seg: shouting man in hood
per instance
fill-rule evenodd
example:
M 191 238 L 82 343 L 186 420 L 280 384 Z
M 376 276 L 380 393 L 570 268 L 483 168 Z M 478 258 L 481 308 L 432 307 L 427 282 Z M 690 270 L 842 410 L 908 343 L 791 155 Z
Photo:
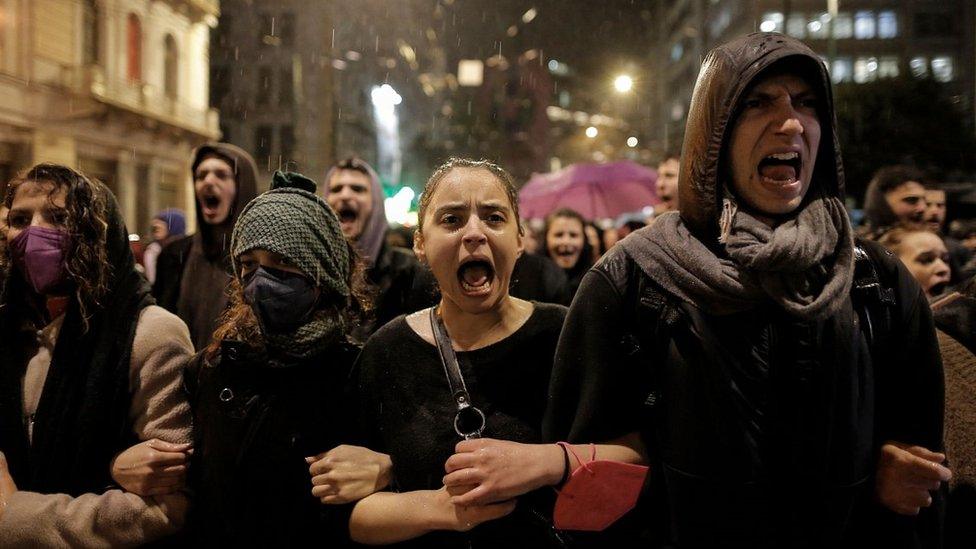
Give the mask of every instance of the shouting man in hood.
M 197 232 L 167 245 L 159 255 L 153 292 L 158 304 L 175 313 L 188 325 L 195 348 L 202 349 L 208 344 L 217 325 L 217 319 L 227 306 L 226 288 L 231 280 L 230 249 L 230 236 L 238 215 L 249 201 L 257 196 L 257 170 L 253 158 L 242 149 L 228 143 L 208 143 L 195 150 L 191 170 L 196 198 Z
M 384 324 L 400 315 L 417 311 L 436 303 L 436 284 L 430 271 L 419 262 L 411 251 L 386 245 L 387 220 L 385 214 L 382 184 L 374 170 L 365 162 L 357 158 L 348 158 L 335 165 L 326 175 L 326 200 L 338 216 L 344 236 L 353 243 L 367 264 L 366 277 L 372 288 L 373 315 L 371 321 L 364 322 L 353 330 L 353 338 L 361 342 Z
M 555 361 L 545 433 L 552 440 L 599 442 L 640 439 L 651 464 L 650 489 L 642 500 L 657 511 L 645 524 L 658 541 L 677 547 L 837 547 L 860 540 L 864 531 L 875 541 L 890 535 L 896 547 L 927 539 L 928 507 L 950 473 L 942 464 L 942 370 L 930 312 L 922 292 L 898 260 L 871 242 L 856 242 L 843 204 L 844 180 L 828 75 L 819 57 L 801 42 L 776 33 L 756 33 L 721 46 L 705 58 L 691 101 L 680 168 L 678 212 L 666 213 L 613 248 L 584 278 L 565 323 Z

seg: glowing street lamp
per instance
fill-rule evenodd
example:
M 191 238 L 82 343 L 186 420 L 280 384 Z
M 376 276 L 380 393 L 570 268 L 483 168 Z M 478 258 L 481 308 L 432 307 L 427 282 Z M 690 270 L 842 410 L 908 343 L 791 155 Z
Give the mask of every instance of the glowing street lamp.
M 632 136 L 628 138 L 626 142 L 627 146 L 631 148 L 635 148 L 638 144 L 638 140 L 636 136 Z
M 631 91 L 633 84 L 633 80 L 630 76 L 626 75 L 620 75 L 615 78 L 614 82 L 614 86 L 617 92 L 624 93 Z
M 589 138 L 594 138 L 599 134 L 598 129 L 594 126 L 589 126 L 585 131 L 585 135 Z

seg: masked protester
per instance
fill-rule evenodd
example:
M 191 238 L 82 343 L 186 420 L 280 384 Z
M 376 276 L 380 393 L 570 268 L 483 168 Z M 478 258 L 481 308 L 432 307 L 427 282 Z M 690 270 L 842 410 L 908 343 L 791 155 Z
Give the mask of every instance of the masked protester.
M 551 492 L 531 492 L 548 484 L 543 478 L 534 485 L 511 486 L 505 497 L 483 505 L 468 500 L 479 495 L 459 486 L 476 478 L 470 475 L 476 456 L 487 457 L 524 447 L 531 451 L 512 457 L 519 466 L 536 472 L 535 446 L 519 444 L 539 441 L 552 357 L 565 313 L 565 307 L 520 300 L 507 293 L 513 266 L 523 251 L 514 183 L 503 169 L 486 161 L 452 159 L 436 170 L 427 183 L 421 202 L 414 251 L 434 272 L 442 299 L 437 307 L 397 318 L 373 335 L 364 347 L 357 375 L 362 422 L 369 427 L 368 447 L 391 454 L 399 493 L 379 492 L 359 501 L 351 516 L 350 529 L 354 542 L 380 544 L 411 540 L 419 547 L 547 547 L 551 542 L 546 509 Z M 558 446 L 543 447 L 556 463 L 550 484 L 558 483 L 563 471 L 563 452 Z M 514 513 L 515 497 L 528 493 Z M 490 454 L 479 450 L 491 447 Z
M 939 499 L 938 486 L 951 475 L 941 464 L 943 379 L 932 322 L 924 293 L 896 259 L 871 242 L 855 242 L 843 201 L 844 180 L 835 128 L 829 75 L 819 57 L 802 43 L 777 33 L 756 33 L 721 46 L 706 56 L 690 107 L 679 178 L 679 213 L 665 214 L 619 243 L 585 276 L 566 321 L 555 360 L 545 431 L 547 438 L 572 442 L 612 440 L 639 433 L 651 461 L 651 482 L 642 502 L 656 511 L 643 520 L 657 542 L 679 547 L 838 547 L 850 542 L 901 547 L 920 538 L 931 543 L 939 528 L 925 529 L 938 514 L 926 507 Z M 875 294 L 853 288 L 884 288 Z
M 197 497 L 188 526 L 190 542 L 215 545 L 276 546 L 340 543 L 347 538 L 348 507 L 323 507 L 322 503 L 349 503 L 385 486 L 390 480 L 389 456 L 338 443 L 354 435 L 343 390 L 359 348 L 348 341 L 348 333 L 366 304 L 357 278 L 356 255 L 344 239 L 334 212 L 315 193 L 315 183 L 298 174 L 277 172 L 270 189 L 243 208 L 230 240 L 234 269 L 230 307 L 222 317 L 211 344 L 188 364 L 185 376 L 195 422 L 195 450 L 189 483 Z M 149 474 L 142 484 L 157 481 Z
M 586 222 L 580 214 L 568 208 L 562 208 L 552 213 L 547 217 L 545 227 L 545 241 L 543 249 L 545 255 L 553 260 L 566 273 L 570 302 L 576 293 L 583 276 L 593 263 L 594 249 L 586 234 Z
M 115 455 L 135 441 L 163 438 L 179 443 L 190 440 L 190 411 L 181 389 L 182 367 L 193 352 L 186 327 L 177 317 L 154 305 L 147 283 L 135 269 L 127 232 L 115 200 L 107 188 L 68 167 L 41 163 L 9 183 L 5 206 L 10 209 L 4 269 L 8 280 L 0 301 L 0 449 L 6 460 L 0 458 L 0 547 L 114 547 L 143 545 L 181 529 L 188 502 L 181 492 L 159 497 L 139 497 L 113 486 L 109 473 Z M 167 474 L 175 479 L 185 473 L 185 463 L 178 455 Z
M 227 287 L 231 280 L 230 265 L 230 235 L 241 209 L 256 195 L 256 166 L 250 155 L 236 146 L 224 143 L 210 143 L 195 149 L 191 169 L 196 199 L 197 232 L 174 242 L 164 248 L 159 257 L 153 292 L 160 305 L 177 314 L 188 325 L 194 345 L 198 348 L 204 348 L 209 342 L 218 318 L 227 306 Z
M 384 206 L 384 193 L 378 176 L 368 164 L 358 158 L 349 158 L 338 163 L 326 174 L 326 199 L 339 218 L 344 235 L 353 243 L 367 264 L 366 280 L 372 286 L 373 318 L 365 321 L 353 330 L 354 339 L 363 342 L 380 327 L 401 314 L 410 313 L 435 303 L 435 285 L 429 270 L 420 265 L 414 255 L 407 250 L 387 245 L 386 238 L 388 227 Z

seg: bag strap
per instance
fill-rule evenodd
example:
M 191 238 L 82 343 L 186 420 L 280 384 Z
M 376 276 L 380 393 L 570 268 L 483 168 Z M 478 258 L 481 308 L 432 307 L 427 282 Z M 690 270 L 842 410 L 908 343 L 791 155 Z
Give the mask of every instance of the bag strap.
M 680 313 L 634 263 L 631 267 L 626 288 L 625 302 L 631 305 L 630 313 L 633 330 L 629 335 L 628 348 L 624 350 L 630 357 L 639 360 L 653 362 L 651 370 L 647 372 L 644 381 L 647 394 L 644 404 L 648 411 L 655 408 L 660 397 L 660 386 L 654 369 L 658 367 L 656 363 L 666 359 L 671 338 L 670 327 L 680 318 Z
M 874 348 L 879 339 L 889 332 L 891 325 L 891 313 L 890 309 L 896 305 L 893 289 L 884 287 L 879 278 L 874 261 L 870 254 L 861 243 L 856 242 L 854 250 L 855 258 L 854 280 L 852 286 L 852 296 L 855 306 L 864 326 L 863 330 L 870 347 Z
M 485 426 L 485 417 L 483 412 L 473 405 L 461 372 L 457 357 L 441 317 L 435 312 L 435 307 L 430 307 L 429 317 L 432 331 L 436 343 L 452 397 L 457 409 L 454 421 L 454 428 L 457 434 L 465 439 L 480 438 Z M 475 421 L 480 421 L 480 427 L 472 430 L 463 428 L 462 422 L 474 412 Z

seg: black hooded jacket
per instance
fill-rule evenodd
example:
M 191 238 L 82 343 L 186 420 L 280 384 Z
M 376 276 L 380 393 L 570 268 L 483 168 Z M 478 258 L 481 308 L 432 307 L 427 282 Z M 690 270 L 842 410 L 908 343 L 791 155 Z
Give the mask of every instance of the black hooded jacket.
M 158 258 L 156 280 L 153 286 L 153 294 L 160 305 L 178 316 L 187 324 L 195 348 L 201 349 L 208 344 L 215 328 L 217 319 L 227 305 L 226 288 L 231 279 L 230 235 L 239 214 L 247 203 L 257 196 L 257 169 L 254 161 L 248 153 L 234 145 L 223 143 L 210 143 L 195 149 L 190 177 L 207 155 L 216 155 L 227 161 L 235 171 L 237 191 L 227 219 L 219 225 L 212 225 L 205 222 L 199 203 L 195 200 L 197 232 L 173 242 L 165 247 Z
M 864 243 L 884 287 L 892 289 L 895 305 L 882 309 L 891 319 L 889 332 L 878 334 L 872 345 L 861 328 L 860 307 L 850 299 L 832 316 L 820 321 L 799 321 L 771 302 L 756 303 L 754 310 L 726 315 L 709 314 L 708 303 L 684 303 L 653 282 L 620 245 L 613 248 L 584 278 L 564 326 L 556 356 L 544 434 L 547 439 L 586 442 L 611 440 L 629 433 L 640 432 L 652 459 L 651 481 L 640 511 L 650 513 L 641 522 L 656 542 L 676 547 L 835 547 L 856 543 L 867 530 L 875 542 L 890 535 L 894 547 L 913 546 L 916 522 L 882 512 L 871 498 L 877 453 L 884 440 L 897 440 L 938 450 L 942 443 L 942 372 L 930 311 L 918 286 L 897 259 L 872 243 Z M 843 170 L 834 128 L 829 78 L 818 57 L 800 42 L 778 34 L 753 34 L 720 47 L 705 59 L 693 97 L 684 144 L 679 185 L 681 219 L 695 237 L 717 252 L 722 193 L 720 174 L 736 106 L 746 89 L 772 64 L 782 60 L 808 80 L 823 100 L 821 141 L 812 184 L 828 195 L 843 197 Z M 874 529 L 879 520 L 885 521 L 885 529 Z

